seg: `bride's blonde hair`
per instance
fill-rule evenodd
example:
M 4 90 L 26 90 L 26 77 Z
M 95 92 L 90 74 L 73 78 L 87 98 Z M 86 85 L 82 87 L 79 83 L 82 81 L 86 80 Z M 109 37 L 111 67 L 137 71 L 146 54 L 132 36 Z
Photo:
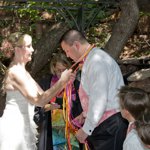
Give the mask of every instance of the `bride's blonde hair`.
M 11 34 L 10 34 L 8 38 L 7 36 L 7 38 L 3 40 L 2 45 L 0 49 L 2 53 L 6 58 L 11 58 L 9 59 L 13 58 L 14 54 L 14 51 L 15 47 L 22 47 L 25 43 L 25 37 L 31 37 L 30 35 L 21 33 L 22 32 L 16 32 Z
M 16 33 L 13 33 L 9 36 L 8 41 L 12 43 L 13 47 L 19 46 L 23 46 L 25 42 L 24 38 L 25 40 L 25 37 L 31 37 L 31 36 L 27 34 L 23 34 L 19 32 L 14 32 Z
M 4 48 L 3 52 L 7 54 L 8 52 L 9 54 L 7 58 L 10 58 L 12 60 L 14 56 L 14 51 L 15 47 L 20 47 L 24 46 L 25 42 L 25 38 L 28 37 L 32 38 L 31 37 L 31 36 L 27 34 L 24 34 L 20 32 L 16 32 L 11 34 L 10 35 L 7 39 L 7 43 L 5 47 Z M 9 67 L 5 72 L 5 74 L 3 80 L 2 86 L 0 88 L 1 91 L 5 91 L 5 87 L 4 89 L 6 83 L 5 82 L 5 81 L 7 77 L 8 73 L 7 74 Z

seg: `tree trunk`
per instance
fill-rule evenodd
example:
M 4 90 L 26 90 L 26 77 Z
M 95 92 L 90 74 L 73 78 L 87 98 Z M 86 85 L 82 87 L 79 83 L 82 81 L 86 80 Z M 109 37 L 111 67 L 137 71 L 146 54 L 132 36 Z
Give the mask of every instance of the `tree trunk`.
M 115 25 L 112 32 L 112 35 L 107 43 L 105 47 L 106 51 L 115 59 L 119 59 L 118 58 L 126 43 L 131 36 L 134 31 L 136 26 L 138 22 L 139 16 L 139 9 L 136 0 L 131 0 L 125 1 L 127 0 L 121 0 L 120 5 L 121 11 L 121 15 L 119 20 Z
M 140 11 L 143 11 L 145 13 L 150 13 L 150 0 L 137 0 Z
M 43 34 L 43 35 L 36 44 L 34 50 L 35 48 L 35 52 L 33 57 L 34 59 L 31 65 L 31 73 L 34 77 L 48 62 L 49 58 L 51 58 L 52 53 L 55 51 L 58 46 L 59 42 L 60 39 L 63 34 L 68 28 L 66 24 L 58 23 L 59 24 L 54 24 L 46 34 Z

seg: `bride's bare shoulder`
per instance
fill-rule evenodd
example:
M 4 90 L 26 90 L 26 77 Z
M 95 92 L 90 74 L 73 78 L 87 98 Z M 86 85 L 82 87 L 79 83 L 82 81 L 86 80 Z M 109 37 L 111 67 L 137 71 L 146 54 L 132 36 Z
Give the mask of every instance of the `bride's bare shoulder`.
M 13 77 L 11 78 L 19 76 L 24 76 L 25 70 L 24 68 L 16 66 L 13 66 L 9 68 L 8 71 L 8 76 Z
M 4 82 L 5 88 L 7 90 L 14 90 L 15 89 L 13 85 L 14 85 L 14 82 L 19 81 L 17 80 L 21 77 L 22 79 L 24 75 L 23 74 L 22 68 L 21 70 L 19 67 L 14 66 L 12 67 L 11 67 L 7 70 Z

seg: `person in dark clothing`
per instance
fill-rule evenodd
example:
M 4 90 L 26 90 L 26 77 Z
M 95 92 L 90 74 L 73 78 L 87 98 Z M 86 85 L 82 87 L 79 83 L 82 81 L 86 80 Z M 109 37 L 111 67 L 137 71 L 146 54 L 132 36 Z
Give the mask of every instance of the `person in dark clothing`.
M 43 108 L 37 107 L 35 108 L 35 112 L 34 119 L 37 124 L 39 127 L 39 136 L 38 149 L 41 150 L 59 150 L 64 149 L 67 147 L 67 143 L 65 137 L 65 122 L 63 116 L 63 108 L 62 110 L 63 102 L 63 91 L 61 91 L 56 97 L 51 100 L 49 104 L 45 105 L 45 107 Z M 67 68 L 70 68 L 72 64 L 72 61 L 66 57 L 67 56 L 63 53 L 56 53 L 52 58 L 50 65 L 51 74 L 49 74 L 40 80 L 40 84 L 43 89 L 44 90 L 45 90 L 55 84 L 60 77 L 62 72 Z M 72 104 L 71 113 L 73 117 L 74 118 L 79 115 L 82 111 L 82 109 L 78 94 L 78 90 L 80 82 L 80 73 L 77 74 L 78 78 L 74 80 L 72 88 Z M 83 144 L 78 144 L 77 140 L 74 144 L 75 137 L 75 135 L 72 143 L 71 141 L 72 148 L 74 149 L 78 149 L 82 150 L 83 148 Z M 49 105 L 52 103 L 56 103 L 56 106 L 57 107 L 54 107 L 55 105 Z M 54 109 L 56 108 L 60 108 L 58 109 Z

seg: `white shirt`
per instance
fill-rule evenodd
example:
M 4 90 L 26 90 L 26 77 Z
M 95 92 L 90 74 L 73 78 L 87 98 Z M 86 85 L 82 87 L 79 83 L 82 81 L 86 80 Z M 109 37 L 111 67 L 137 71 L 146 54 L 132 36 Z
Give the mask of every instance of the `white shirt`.
M 119 102 L 117 94 L 118 94 L 118 89 L 120 89 L 120 87 L 124 85 L 123 78 L 119 67 L 115 60 L 110 57 L 107 53 L 102 50 L 98 48 L 93 48 L 88 55 L 84 63 L 82 70 L 81 79 L 81 83 L 82 87 L 88 96 L 88 110 L 86 116 L 85 122 L 82 128 L 88 135 L 91 135 L 93 130 L 98 124 L 101 118 L 105 111 L 115 109 L 119 109 Z M 81 98 L 81 102 L 82 104 L 82 100 Z
M 137 134 L 137 131 L 134 129 L 133 129 L 128 133 L 123 145 L 123 150 L 147 150 L 149 149 L 145 147 L 142 143 L 140 139 Z

